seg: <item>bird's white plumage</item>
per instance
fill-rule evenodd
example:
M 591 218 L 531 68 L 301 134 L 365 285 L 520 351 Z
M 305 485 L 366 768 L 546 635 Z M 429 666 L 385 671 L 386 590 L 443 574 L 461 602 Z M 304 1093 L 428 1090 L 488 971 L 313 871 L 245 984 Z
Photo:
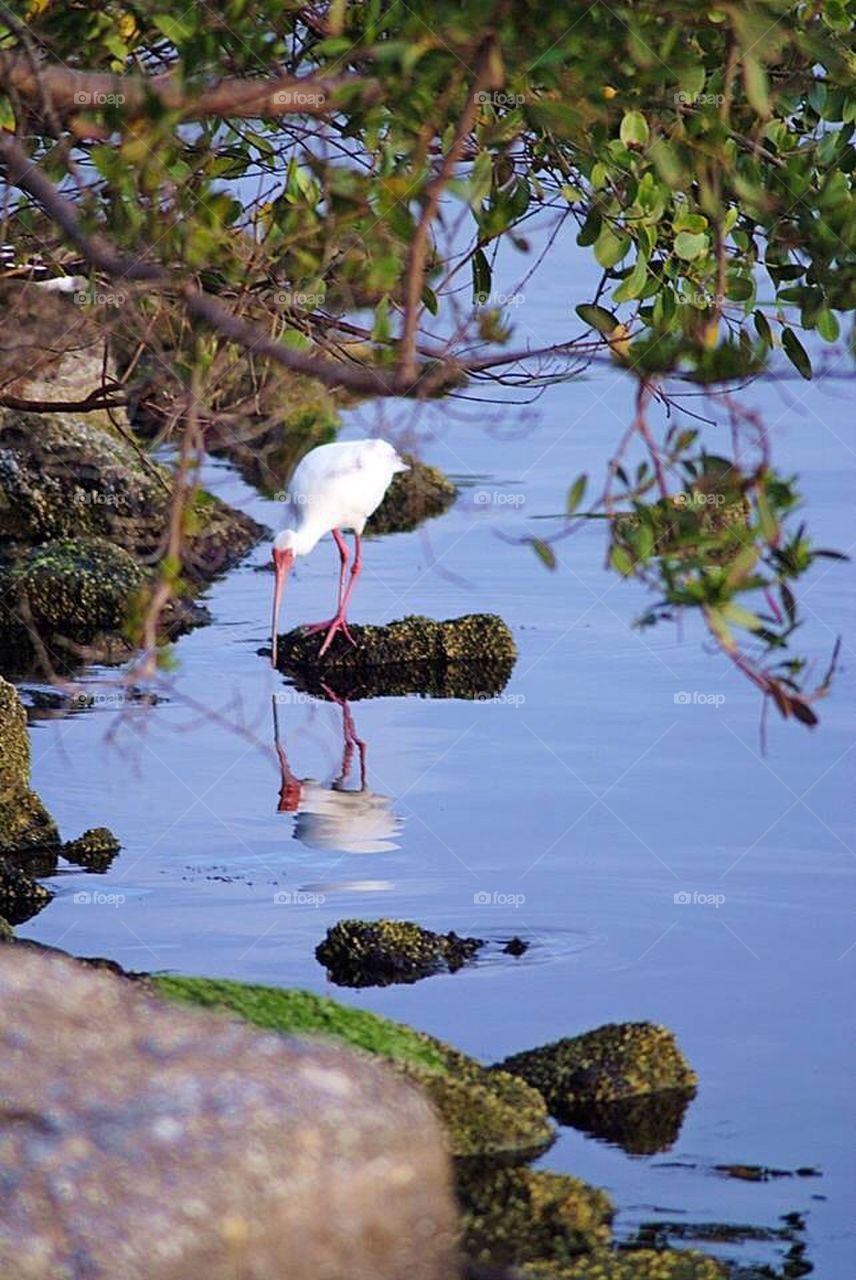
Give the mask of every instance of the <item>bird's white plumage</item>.
M 297 467 L 289 487 L 287 529 L 277 540 L 278 545 L 288 547 L 297 555 L 307 555 L 323 535 L 333 529 L 352 530 L 361 535 L 369 517 L 379 505 L 394 475 L 409 469 L 391 445 L 380 438 L 323 445 L 310 451 Z

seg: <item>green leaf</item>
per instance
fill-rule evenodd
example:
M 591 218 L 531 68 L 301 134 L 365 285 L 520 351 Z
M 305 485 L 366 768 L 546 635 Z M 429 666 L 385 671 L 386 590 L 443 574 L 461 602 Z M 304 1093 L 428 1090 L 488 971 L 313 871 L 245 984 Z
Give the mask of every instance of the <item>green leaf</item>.
M 782 345 L 786 355 L 803 378 L 810 381 L 812 377 L 812 367 L 810 359 L 807 353 L 792 329 L 785 327 L 782 332 Z
M 761 116 L 765 118 L 769 116 L 771 112 L 768 80 L 766 72 L 759 60 L 749 53 L 744 53 L 743 60 L 744 83 L 748 100 L 753 109 Z
M 828 342 L 833 342 L 838 339 L 840 332 L 840 328 L 838 320 L 833 311 L 824 306 L 817 314 L 815 323 L 817 331 L 824 340 Z
M 721 611 L 723 616 L 730 622 L 735 625 L 751 631 L 756 631 L 762 627 L 761 619 L 755 614 L 734 602 L 730 601 L 722 606 Z
M 195 30 L 195 23 L 188 20 L 188 15 L 193 10 L 187 10 L 179 16 L 168 14 L 153 15 L 152 22 L 173 45 L 179 45 L 191 38 Z
M 566 502 L 566 515 L 571 516 L 579 507 L 585 493 L 587 485 L 587 475 L 582 473 L 574 482 L 569 490 Z
M 544 565 L 552 571 L 556 569 L 557 563 L 555 554 L 551 546 L 546 542 L 539 538 L 531 538 L 529 541 L 537 555 Z
M 603 307 L 595 304 L 584 303 L 577 305 L 575 309 L 577 314 L 584 323 L 607 338 L 612 334 L 618 323 L 618 318 L 614 313 Z
M 609 223 L 604 223 L 599 234 L 594 246 L 595 257 L 600 265 L 606 269 L 610 268 L 620 261 L 626 253 L 630 243 L 629 237 L 625 235 L 618 235 Z
M 639 297 L 643 290 L 647 279 L 647 256 L 640 253 L 633 268 L 613 293 L 613 298 L 616 303 L 621 303 Z
M 483 250 L 478 248 L 473 255 L 472 260 L 473 292 L 473 301 L 475 305 L 482 305 L 486 302 L 490 295 L 492 284 L 492 274 L 490 265 Z
M 681 230 L 675 238 L 674 247 L 678 256 L 687 261 L 691 261 L 697 258 L 708 249 L 708 236 L 701 232 L 695 233 Z
M 610 563 L 621 575 L 626 577 L 631 575 L 633 571 L 633 562 L 629 554 L 625 548 L 618 544 L 614 544 L 611 548 L 609 557 Z
M 759 337 L 769 349 L 774 345 L 772 330 L 766 317 L 762 311 L 756 310 L 753 315 L 754 326 Z
M 637 147 L 644 148 L 649 141 L 650 131 L 646 119 L 642 113 L 634 110 L 626 113 L 623 117 L 620 127 L 620 140 L 626 147 Z

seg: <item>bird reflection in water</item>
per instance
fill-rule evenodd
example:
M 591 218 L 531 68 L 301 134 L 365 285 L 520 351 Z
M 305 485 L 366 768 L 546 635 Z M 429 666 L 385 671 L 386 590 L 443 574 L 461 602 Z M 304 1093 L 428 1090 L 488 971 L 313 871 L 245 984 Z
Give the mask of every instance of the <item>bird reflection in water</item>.
M 294 837 L 311 849 L 370 854 L 390 852 L 400 847 L 397 841 L 404 822 L 392 809 L 393 799 L 370 790 L 367 784 L 366 743 L 357 736 L 352 714 L 347 701 L 336 694 L 327 685 L 321 685 L 327 698 L 341 708 L 343 748 L 341 769 L 335 779 L 325 784 L 311 778 L 298 778 L 290 767 L 280 730 L 276 694 L 273 698 L 275 745 L 281 770 L 278 812 L 295 814 Z M 347 786 L 357 756 L 359 763 L 359 787 Z

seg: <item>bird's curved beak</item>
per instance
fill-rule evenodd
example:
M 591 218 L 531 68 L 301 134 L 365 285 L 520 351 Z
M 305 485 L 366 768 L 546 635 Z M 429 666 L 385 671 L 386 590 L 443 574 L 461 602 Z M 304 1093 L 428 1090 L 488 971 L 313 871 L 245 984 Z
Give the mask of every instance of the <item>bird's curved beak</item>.
M 283 592 L 286 580 L 294 559 L 293 551 L 274 548 L 273 553 L 275 576 L 272 617 L 271 652 L 271 664 L 275 669 L 277 665 L 277 636 L 278 620 Z

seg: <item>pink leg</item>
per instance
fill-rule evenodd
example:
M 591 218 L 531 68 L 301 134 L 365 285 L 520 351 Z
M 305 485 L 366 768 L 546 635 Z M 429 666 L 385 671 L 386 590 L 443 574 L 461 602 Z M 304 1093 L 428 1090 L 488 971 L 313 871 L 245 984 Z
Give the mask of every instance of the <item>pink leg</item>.
M 341 630 L 352 644 L 356 643 L 348 630 L 346 616 L 351 597 L 358 577 L 361 571 L 361 536 L 355 532 L 355 555 L 347 588 L 342 599 L 336 616 L 331 623 L 318 657 L 323 657 L 337 632 Z
M 304 629 L 306 634 L 312 634 L 330 629 L 342 613 L 342 609 L 345 592 L 345 581 L 346 569 L 349 558 L 349 551 L 346 543 L 340 531 L 334 528 L 332 534 L 339 550 L 340 562 L 338 593 L 337 612 L 334 617 L 318 623 L 305 625 Z M 350 640 L 347 629 L 345 625 L 344 630 Z

